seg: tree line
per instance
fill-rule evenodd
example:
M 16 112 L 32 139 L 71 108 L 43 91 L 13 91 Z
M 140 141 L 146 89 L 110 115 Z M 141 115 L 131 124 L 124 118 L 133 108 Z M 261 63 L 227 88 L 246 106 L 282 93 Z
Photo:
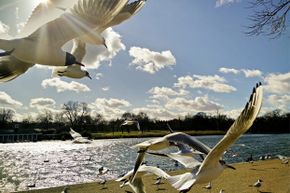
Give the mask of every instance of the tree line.
M 110 132 L 114 134 L 116 132 L 129 133 L 133 130 L 137 130 L 136 126 L 121 126 L 124 120 L 135 120 L 139 122 L 141 128 L 141 132 L 161 130 L 168 130 L 168 123 L 174 131 L 204 131 L 208 130 L 213 131 L 221 131 L 226 132 L 234 121 L 235 120 L 218 112 L 214 115 L 210 115 L 203 112 L 196 113 L 195 115 L 188 115 L 184 118 L 177 118 L 167 121 L 155 119 L 151 119 L 146 113 L 142 112 L 135 114 L 128 112 L 124 113 L 121 117 L 111 120 L 105 120 L 101 114 L 91 115 L 90 110 L 87 103 L 83 103 L 70 101 L 64 104 L 60 112 L 56 113 L 46 110 L 42 112 L 34 119 L 29 116 L 19 122 L 12 121 L 15 114 L 13 110 L 2 108 L 0 110 L 0 133 L 8 129 L 14 129 L 14 132 L 18 133 L 25 132 L 33 132 L 38 129 L 45 134 L 64 134 L 68 135 L 69 128 L 72 128 L 86 136 L 89 136 L 93 133 L 103 133 Z M 277 109 L 257 118 L 249 132 L 254 133 L 289 133 L 290 127 L 290 113 L 282 113 L 282 111 Z

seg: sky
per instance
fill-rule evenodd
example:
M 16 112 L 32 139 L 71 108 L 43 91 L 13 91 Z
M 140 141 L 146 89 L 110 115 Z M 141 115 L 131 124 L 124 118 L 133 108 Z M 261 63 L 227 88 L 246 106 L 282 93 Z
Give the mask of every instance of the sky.
M 260 115 L 278 108 L 287 113 L 290 107 L 290 48 L 289 29 L 281 38 L 272 39 L 267 36 L 245 36 L 246 26 L 250 24 L 249 17 L 252 13 L 246 0 L 148 0 L 142 10 L 127 21 L 107 30 L 103 34 L 108 45 L 107 51 L 104 47 L 87 46 L 87 54 L 83 62 L 93 78 L 73 79 L 63 77 L 59 78 L 52 77 L 50 68 L 40 65 L 33 66 L 24 74 L 9 82 L 0 83 L 0 107 L 13 109 L 16 114 L 15 119 L 20 120 L 29 116 L 34 117 L 46 110 L 59 113 L 63 104 L 69 101 L 85 102 L 89 105 L 92 115 L 97 113 L 101 114 L 107 119 L 116 119 L 126 112 L 138 113 L 143 111 L 150 117 L 164 120 L 191 115 L 201 112 L 212 114 L 219 112 L 234 118 L 238 116 L 248 99 L 255 84 L 260 81 L 264 86 L 264 98 L 263 105 Z M 14 35 L 21 30 L 35 6 L 41 1 L 39 0 L 0 0 L 0 36 L 4 37 L 8 33 Z M 70 52 L 71 44 L 69 43 L 63 47 Z

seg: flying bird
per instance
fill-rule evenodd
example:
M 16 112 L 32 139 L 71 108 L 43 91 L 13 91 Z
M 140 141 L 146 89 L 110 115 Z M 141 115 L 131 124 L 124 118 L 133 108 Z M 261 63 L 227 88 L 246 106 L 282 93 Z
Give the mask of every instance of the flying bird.
M 0 54 L 1 57 L 13 56 L 8 58 L 8 63 L 12 63 L 16 64 L 10 70 L 5 64 L 3 68 L 0 61 L 0 74 L 1 82 L 5 82 L 11 80 L 24 73 L 30 67 L 36 63 L 45 65 L 56 66 L 67 66 L 74 65 L 74 67 L 59 71 L 58 75 L 78 78 L 90 75 L 75 65 L 84 66 L 76 55 L 62 50 L 62 46 L 67 42 L 73 39 L 77 39 L 76 41 L 98 45 L 102 44 L 107 47 L 105 40 L 100 34 L 107 28 L 120 23 L 128 19 L 139 11 L 145 4 L 145 0 L 139 0 L 129 4 L 127 0 L 50 0 L 47 4 L 40 3 L 33 11 L 19 37 L 10 40 L 4 39 L 0 39 L 0 48 L 6 51 Z M 59 9 L 64 5 L 65 9 Z M 24 67 L 20 67 L 23 63 L 25 63 Z
M 146 193 L 144 185 L 142 178 L 143 175 L 148 174 L 153 174 L 159 177 L 159 176 L 166 179 L 170 176 L 165 172 L 159 168 L 153 166 L 141 165 L 137 173 L 134 181 L 133 182 L 129 180 L 131 179 L 133 174 L 133 170 L 130 171 L 122 177 L 121 177 L 115 181 L 122 182 L 124 182 L 119 186 L 123 187 L 124 185 L 128 185 L 132 188 L 135 193 Z
M 82 69 L 80 65 L 72 64 L 74 65 L 59 67 L 54 67 L 53 70 L 52 75 L 53 77 L 58 76 L 63 77 L 61 76 L 66 76 L 66 77 L 79 79 L 85 77 L 92 79 L 88 71 Z M 86 53 L 86 44 L 80 40 L 78 39 L 74 39 L 73 42 L 73 47 L 71 53 L 75 56 L 78 61 L 82 61 Z
M 90 143 L 93 142 L 85 137 L 82 137 L 81 134 L 80 134 L 72 129 L 73 128 L 70 128 L 70 132 L 69 132 L 73 139 L 73 143 Z
M 218 177 L 222 173 L 225 168 L 235 169 L 234 167 L 226 164 L 221 158 L 226 150 L 244 133 L 251 127 L 259 112 L 262 104 L 263 92 L 262 86 L 260 82 L 253 90 L 249 100 L 243 110 L 239 116 L 229 129 L 225 135 L 215 146 L 208 154 L 196 173 L 194 172 L 187 172 L 183 174 L 175 176 L 169 177 L 168 180 L 171 185 L 178 190 L 182 192 L 187 192 L 191 189 L 194 184 L 199 184 L 206 183 L 210 182 Z
M 207 154 L 210 150 L 210 148 L 201 142 L 197 139 L 191 136 L 181 132 L 176 132 L 164 136 L 162 137 L 151 139 L 141 143 L 134 145 L 133 148 L 139 148 L 138 155 L 137 159 L 136 160 L 133 175 L 131 181 L 134 181 L 134 178 L 137 171 L 143 160 L 145 155 L 148 150 L 155 150 L 153 151 L 161 150 L 167 148 L 171 146 L 176 146 L 176 144 L 181 143 L 185 144 L 198 151 L 202 153 Z
M 138 130 L 140 131 L 141 130 L 140 125 L 138 121 L 130 120 L 126 120 L 119 126 L 128 126 L 129 125 L 130 126 L 135 124 Z

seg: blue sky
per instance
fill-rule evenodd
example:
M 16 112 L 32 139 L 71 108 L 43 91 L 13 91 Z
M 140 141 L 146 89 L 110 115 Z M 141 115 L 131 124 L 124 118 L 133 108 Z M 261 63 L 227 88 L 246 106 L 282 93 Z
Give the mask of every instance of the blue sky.
M 163 0 L 153 1 L 148 0 L 142 10 L 129 20 L 105 32 L 104 36 L 108 42 L 109 50 L 89 46 L 88 54 L 84 61 L 94 80 L 87 79 L 51 78 L 51 69 L 34 66 L 29 71 L 12 81 L 0 84 L 0 106 L 13 109 L 19 119 L 29 115 L 34 116 L 46 109 L 58 112 L 62 104 L 70 100 L 88 103 L 93 113 L 102 113 L 107 119 L 116 118 L 126 111 L 137 113 L 141 111 L 146 112 L 151 118 L 168 119 L 198 112 L 214 113 L 218 110 L 233 117 L 239 114 L 246 102 L 255 83 L 261 81 L 265 86 L 265 92 L 262 113 L 278 108 L 289 112 L 290 96 L 290 52 L 289 31 L 278 39 L 271 39 L 266 36 L 247 37 L 244 33 L 249 22 L 248 18 L 252 11 L 247 8 L 247 1 L 220 1 L 225 3 L 217 7 L 217 1 L 191 0 Z M 0 19 L 2 32 L 9 28 L 11 33 L 22 26 L 38 1 L 21 0 L 15 1 L 0 0 Z M 66 49 L 70 49 L 69 44 Z

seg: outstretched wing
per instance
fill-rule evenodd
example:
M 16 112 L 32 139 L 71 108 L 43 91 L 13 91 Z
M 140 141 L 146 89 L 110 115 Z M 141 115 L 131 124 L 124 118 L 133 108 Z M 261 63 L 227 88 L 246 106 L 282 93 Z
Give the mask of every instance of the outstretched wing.
M 47 23 L 43 25 L 28 37 L 28 39 L 38 40 L 44 44 L 50 45 L 56 48 L 60 48 L 67 42 L 75 38 L 88 33 L 92 33 L 96 29 L 110 21 L 123 7 L 127 2 L 127 0 L 79 0 L 77 4 L 71 9 L 71 13 L 65 12 L 58 18 Z
M 43 25 L 49 22 L 54 20 L 59 17 L 64 13 L 64 9 L 68 9 L 73 5 L 79 0 L 50 0 L 44 3 L 41 2 L 36 6 L 27 20 L 23 28 L 20 33 L 21 38 L 29 35 L 35 31 Z
M 122 10 L 110 21 L 112 22 L 107 23 L 105 28 L 117 25 L 128 19 L 137 13 L 145 4 L 145 0 L 139 0 L 134 2 L 133 2 L 124 6 Z
M 0 83 L 7 82 L 12 80 L 16 78 L 27 71 L 28 69 L 34 65 L 34 64 L 23 62 L 14 57 L 15 56 L 9 55 L 11 56 L 5 56 L 0 58 Z
M 185 144 L 198 151 L 207 155 L 210 151 L 211 150 L 208 146 L 201 142 L 197 139 L 196 138 L 181 132 L 174 132 L 176 133 L 169 134 L 166 136 L 165 136 L 168 141 L 172 142 Z
M 229 147 L 231 145 L 244 133 L 251 127 L 259 112 L 262 104 L 263 92 L 262 87 L 260 82 L 259 84 L 257 84 L 255 88 L 254 88 L 249 100 L 245 107 L 239 116 L 236 120 L 232 125 L 224 137 L 218 143 L 207 156 L 204 161 L 201 167 L 205 167 L 211 163 L 211 162 L 215 162 L 219 160 L 220 158 Z

